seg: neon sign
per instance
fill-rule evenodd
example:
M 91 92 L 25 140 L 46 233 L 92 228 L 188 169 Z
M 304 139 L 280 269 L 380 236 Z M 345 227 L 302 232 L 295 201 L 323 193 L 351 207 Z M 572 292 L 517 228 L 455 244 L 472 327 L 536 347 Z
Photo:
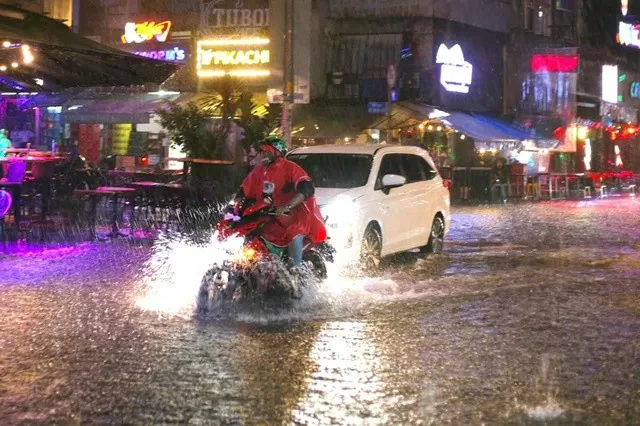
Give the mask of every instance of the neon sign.
M 260 38 L 248 38 L 246 39 L 228 39 L 206 40 L 198 41 L 197 64 L 197 73 L 199 77 L 219 77 L 227 75 L 239 77 L 259 77 L 271 75 L 267 67 L 271 60 L 271 52 L 267 47 L 270 39 Z
M 184 61 L 186 58 L 186 53 L 184 49 L 177 47 L 172 48 L 174 49 L 160 50 L 138 51 L 131 52 L 134 54 L 140 56 L 147 57 L 153 59 L 175 62 Z
M 456 44 L 450 50 L 445 44 L 441 44 L 438 49 L 436 57 L 436 63 L 441 64 L 440 81 L 441 85 L 449 92 L 464 93 L 468 93 L 472 82 L 473 71 L 473 67 L 469 62 L 465 61 L 463 52 L 460 45 Z
M 621 11 L 623 16 L 626 16 L 628 12 L 628 0 L 621 0 Z
M 268 64 L 270 61 L 270 50 L 248 50 L 244 51 L 240 50 L 214 50 L 208 49 L 200 51 L 200 61 L 201 65 L 209 66 L 210 65 L 255 65 Z
M 532 72 L 538 72 L 565 73 L 576 72 L 579 64 L 579 57 L 574 55 L 570 56 L 537 54 L 532 56 L 531 65 Z
M 640 48 L 640 31 L 639 26 L 623 22 L 619 22 L 619 32 L 617 36 L 617 40 L 619 44 L 631 46 L 638 48 Z
M 123 44 L 137 43 L 141 43 L 152 40 L 154 38 L 159 42 L 166 42 L 171 26 L 171 21 L 166 21 L 157 23 L 154 21 L 144 21 L 146 22 L 136 23 L 130 22 L 126 23 L 124 33 L 121 38 Z

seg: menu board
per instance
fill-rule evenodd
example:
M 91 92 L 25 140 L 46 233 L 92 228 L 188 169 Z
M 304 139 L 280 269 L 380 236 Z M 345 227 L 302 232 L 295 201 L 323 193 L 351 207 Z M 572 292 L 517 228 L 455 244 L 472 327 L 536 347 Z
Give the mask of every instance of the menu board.
M 112 127 L 112 154 L 117 155 L 126 155 L 129 149 L 130 137 L 133 127 L 131 123 L 124 123 L 120 124 L 114 124 Z

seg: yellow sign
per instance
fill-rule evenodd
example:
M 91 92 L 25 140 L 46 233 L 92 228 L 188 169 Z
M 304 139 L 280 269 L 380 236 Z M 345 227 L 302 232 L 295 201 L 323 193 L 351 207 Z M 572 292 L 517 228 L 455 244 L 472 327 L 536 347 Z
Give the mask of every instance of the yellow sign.
M 166 21 L 157 23 L 154 21 L 144 21 L 146 22 L 137 23 L 129 22 L 125 24 L 125 29 L 124 33 L 121 37 L 122 43 L 126 44 L 131 43 L 140 43 L 151 40 L 155 37 L 158 42 L 165 42 L 167 39 L 169 31 L 171 27 L 171 21 Z
M 133 125 L 129 123 L 125 124 L 114 124 L 112 128 L 112 155 L 127 155 L 129 148 L 130 137 L 133 127 Z
M 223 39 L 198 41 L 197 54 L 197 72 L 199 77 L 221 77 L 226 75 L 236 77 L 261 77 L 270 75 L 269 66 L 271 58 L 270 51 L 267 47 L 270 39 L 262 38 L 248 38 L 246 39 Z
M 200 51 L 199 59 L 202 66 L 221 65 L 257 65 L 268 64 L 270 61 L 270 50 L 217 50 L 207 49 Z

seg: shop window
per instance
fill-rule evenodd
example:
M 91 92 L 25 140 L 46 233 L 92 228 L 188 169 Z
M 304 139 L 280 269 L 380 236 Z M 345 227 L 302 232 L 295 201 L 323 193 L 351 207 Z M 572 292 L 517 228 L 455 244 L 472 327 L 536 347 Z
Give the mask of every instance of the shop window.
M 329 43 L 326 70 L 328 83 L 327 88 L 327 97 L 333 99 L 358 99 L 377 100 L 370 97 L 377 97 L 381 93 L 386 94 L 386 75 L 388 63 L 399 63 L 402 50 L 403 35 L 398 33 L 391 34 L 347 35 L 337 35 L 332 37 Z M 381 84 L 380 93 L 371 86 Z
M 567 10 L 557 10 L 555 16 L 555 20 L 554 25 L 557 29 L 557 37 L 561 39 L 570 40 L 576 40 L 577 38 L 576 30 L 577 16 L 575 12 Z
M 536 16 L 535 15 L 535 9 L 532 7 L 527 7 L 525 11 L 525 29 L 530 30 L 528 31 L 533 31 L 535 27 Z
M 556 0 L 556 9 L 558 10 L 575 11 L 575 9 L 574 0 Z
M 568 115 L 575 114 L 575 99 L 570 93 L 575 93 L 577 81 L 577 77 L 576 73 L 564 73 L 540 72 L 528 74 L 522 84 L 521 103 L 522 111 L 529 114 L 540 115 Z

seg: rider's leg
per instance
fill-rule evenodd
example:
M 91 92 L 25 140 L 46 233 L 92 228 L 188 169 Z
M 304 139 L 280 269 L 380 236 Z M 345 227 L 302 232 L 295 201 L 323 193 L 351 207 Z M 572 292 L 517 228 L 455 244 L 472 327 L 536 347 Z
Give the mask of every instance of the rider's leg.
M 302 264 L 304 236 L 299 234 L 298 236 L 294 237 L 292 241 L 288 247 L 289 257 L 293 266 L 299 266 Z

